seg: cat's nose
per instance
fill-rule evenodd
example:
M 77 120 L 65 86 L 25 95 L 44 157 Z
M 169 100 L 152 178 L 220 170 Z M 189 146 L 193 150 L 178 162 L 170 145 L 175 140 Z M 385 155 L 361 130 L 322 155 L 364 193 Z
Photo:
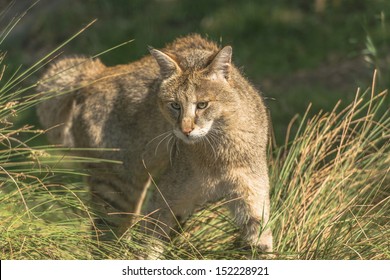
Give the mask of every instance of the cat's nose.
M 186 117 L 182 119 L 182 122 L 181 129 L 184 135 L 189 136 L 191 132 L 192 132 L 194 128 L 194 124 L 192 119 L 188 117 Z

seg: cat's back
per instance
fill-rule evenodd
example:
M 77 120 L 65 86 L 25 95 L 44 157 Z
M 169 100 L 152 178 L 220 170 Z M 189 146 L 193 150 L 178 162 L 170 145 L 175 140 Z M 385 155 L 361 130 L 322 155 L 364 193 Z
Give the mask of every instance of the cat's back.
M 122 145 L 118 130 L 125 134 L 130 130 L 143 131 L 144 127 L 149 125 L 148 120 L 152 118 L 157 120 L 161 119 L 155 112 L 157 94 L 155 85 L 159 74 L 158 67 L 151 57 L 145 57 L 139 60 L 125 65 L 109 66 L 104 65 L 99 59 L 93 59 L 85 57 L 65 57 L 51 64 L 40 80 L 38 89 L 38 93 L 52 96 L 38 106 L 37 111 L 40 121 L 44 128 L 48 130 L 48 135 L 50 142 L 77 147 L 100 147 Z
M 159 72 L 158 67 L 151 57 L 145 57 L 137 61 L 127 64 L 107 67 L 97 75 L 94 78 L 87 86 L 83 87 L 75 97 L 75 106 L 73 112 L 73 121 L 72 129 L 74 135 L 79 131 L 84 131 L 83 137 L 77 137 L 75 146 L 102 147 L 124 147 L 130 143 L 138 150 L 145 145 L 145 139 L 152 139 L 156 133 L 162 133 L 167 127 L 166 121 L 162 118 L 157 106 L 157 100 L 158 80 Z

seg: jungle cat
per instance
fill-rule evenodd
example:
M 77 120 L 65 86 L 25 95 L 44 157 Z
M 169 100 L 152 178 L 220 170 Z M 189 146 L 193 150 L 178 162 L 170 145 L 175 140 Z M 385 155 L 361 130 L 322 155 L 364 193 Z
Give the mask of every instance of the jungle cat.
M 145 214 L 152 222 L 143 223 L 144 230 L 158 240 L 167 240 L 173 227 L 207 202 L 225 199 L 228 207 L 241 230 L 243 239 L 247 244 L 264 252 L 272 251 L 272 234 L 267 223 L 270 215 L 269 180 L 266 153 L 269 125 L 268 115 L 260 93 L 246 80 L 232 63 L 232 46 L 220 48 L 214 43 L 195 34 L 179 38 L 161 50 L 149 48 L 150 55 L 130 64 L 107 67 L 100 60 L 80 57 L 64 58 L 52 64 L 39 83 L 39 91 L 50 98 L 38 106 L 38 115 L 43 126 L 48 129 L 48 137 L 52 143 L 79 148 L 92 148 L 79 151 L 79 155 L 121 161 L 123 164 L 107 163 L 87 163 L 85 167 L 91 172 L 88 181 L 91 193 L 91 199 L 97 215 L 93 227 L 99 240 L 111 240 L 120 237 L 130 225 Z M 150 180 L 158 176 L 158 182 L 145 212 L 140 212 Z M 93 148 L 117 148 L 118 151 L 106 149 L 98 151 Z M 160 257 L 155 254 L 146 257 L 153 258 Z

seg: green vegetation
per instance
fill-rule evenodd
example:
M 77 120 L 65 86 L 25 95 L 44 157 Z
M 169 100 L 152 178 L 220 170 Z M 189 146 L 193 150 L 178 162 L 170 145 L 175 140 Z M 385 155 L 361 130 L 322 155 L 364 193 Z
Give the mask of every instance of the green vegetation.
M 125 63 L 146 54 L 145 45 L 160 47 L 177 36 L 193 32 L 199 32 L 234 46 L 234 60 L 237 65 L 245 65 L 245 72 L 255 84 L 263 85 L 274 123 L 276 144 L 270 150 L 270 170 L 272 185 L 272 215 L 271 224 L 274 234 L 275 257 L 281 259 L 390 259 L 390 112 L 386 89 L 390 84 L 388 57 L 388 21 L 386 11 L 390 11 L 390 2 L 383 0 L 327 1 L 324 10 L 300 1 L 278 0 L 266 5 L 259 1 L 86 1 L 73 1 L 68 7 L 60 2 L 50 5 L 45 0 L 33 7 L 21 21 L 18 17 L 3 24 L 13 9 L 2 15 L 0 38 L 0 150 L 0 259 L 85 259 L 102 258 L 127 259 L 136 257 L 143 248 L 126 237 L 108 245 L 91 240 L 89 229 L 93 214 L 88 207 L 88 191 L 82 182 L 86 172 L 79 167 L 79 162 L 95 160 L 70 156 L 65 149 L 45 145 L 43 131 L 33 126 L 36 122 L 33 107 L 45 97 L 34 92 L 40 69 L 59 53 L 58 45 L 65 41 L 61 49 L 67 54 L 80 53 L 94 56 L 120 42 L 136 39 L 133 43 L 104 54 L 101 58 L 108 64 Z M 165 258 L 198 259 L 242 259 L 250 257 L 270 257 L 246 251 L 240 245 L 238 231 L 222 206 L 223 201 L 200 211 L 185 224 L 183 230 L 167 246 Z M 97 16 L 99 21 L 73 41 L 67 39 Z M 136 229 L 131 228 L 126 236 L 137 235 Z M 373 83 L 373 67 L 379 69 Z M 19 68 L 20 63 L 32 66 Z M 30 27 L 26 32 L 24 21 Z M 357 86 L 363 88 L 355 94 Z M 366 58 L 368 65 L 359 59 Z M 44 58 L 35 57 L 35 52 Z

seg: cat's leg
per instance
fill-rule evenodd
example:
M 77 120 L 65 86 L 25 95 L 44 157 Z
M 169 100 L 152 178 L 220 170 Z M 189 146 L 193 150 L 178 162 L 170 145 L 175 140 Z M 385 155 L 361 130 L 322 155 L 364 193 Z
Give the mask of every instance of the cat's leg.
M 146 251 L 142 258 L 147 259 L 161 259 L 165 248 L 167 243 L 169 243 L 171 239 L 171 234 L 175 224 L 175 215 L 166 208 L 162 208 L 158 209 L 154 209 L 149 215 L 148 214 L 142 222 L 143 233 L 148 236 L 144 236 L 143 244 L 145 242 Z
M 139 216 L 142 203 L 146 193 L 148 182 L 144 183 L 144 188 L 138 186 L 143 184 L 129 184 L 129 182 L 123 182 L 119 179 L 108 176 L 106 177 L 91 176 L 88 180 L 91 193 L 91 206 L 93 210 L 94 218 L 92 228 L 94 237 L 99 241 L 111 241 L 116 240 L 123 235 L 123 234 L 134 220 Z
M 236 188 L 237 192 L 234 193 L 231 198 L 232 200 L 228 205 L 235 218 L 236 223 L 240 227 L 243 239 L 249 245 L 262 252 L 272 252 L 273 248 L 273 241 L 271 229 L 269 227 L 268 223 L 270 212 L 269 190 L 268 183 L 268 179 L 264 180 L 240 180 L 242 184 L 241 184 Z M 258 182 L 263 182 L 263 184 L 258 185 Z
M 161 259 L 166 243 L 170 242 L 172 238 L 185 220 L 192 212 L 194 208 L 195 195 L 192 195 L 186 191 L 186 183 L 179 180 L 181 182 L 175 181 L 172 188 L 172 183 L 165 184 L 163 181 L 157 186 L 153 193 L 153 197 L 149 203 L 142 225 L 144 233 L 148 235 L 149 239 L 147 246 L 148 248 L 147 252 L 144 258 L 151 259 Z

